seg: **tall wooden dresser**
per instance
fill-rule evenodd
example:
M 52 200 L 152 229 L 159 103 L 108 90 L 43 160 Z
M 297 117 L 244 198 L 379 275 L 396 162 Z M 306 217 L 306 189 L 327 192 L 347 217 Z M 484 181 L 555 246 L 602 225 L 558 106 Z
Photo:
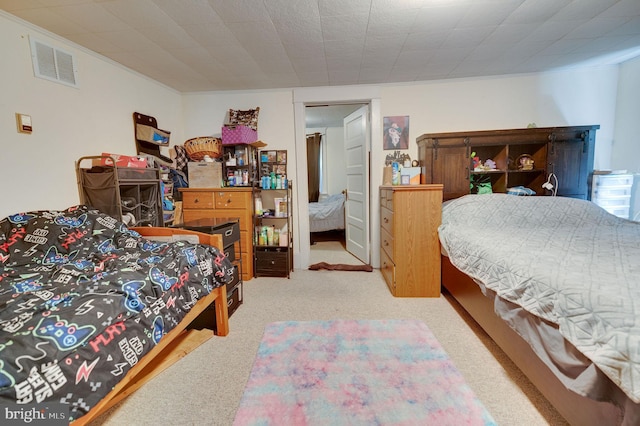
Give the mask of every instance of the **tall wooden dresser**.
M 424 185 L 380 186 L 380 234 L 381 247 L 380 254 L 381 272 L 392 294 L 397 297 L 439 297 L 441 282 L 440 247 L 437 230 L 441 222 L 441 211 L 443 192 L 443 184 L 422 184 Z
M 241 243 L 240 252 L 242 263 L 242 278 L 244 282 L 253 278 L 254 274 L 253 269 L 253 200 L 251 187 L 229 187 L 227 188 L 185 188 L 181 189 L 183 201 L 183 221 L 188 222 L 205 218 L 238 218 L 239 222 Z

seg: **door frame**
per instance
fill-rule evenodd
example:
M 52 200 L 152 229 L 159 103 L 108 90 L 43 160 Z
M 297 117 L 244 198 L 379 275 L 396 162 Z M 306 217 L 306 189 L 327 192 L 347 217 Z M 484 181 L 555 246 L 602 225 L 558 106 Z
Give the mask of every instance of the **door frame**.
M 310 247 L 308 197 L 308 183 L 304 177 L 308 175 L 307 164 L 305 110 L 306 106 L 326 104 L 361 103 L 369 105 L 369 118 L 370 144 L 367 148 L 369 155 L 369 203 L 367 207 L 369 211 L 369 222 L 370 254 L 371 264 L 374 268 L 378 268 L 380 263 L 379 252 L 380 237 L 378 232 L 372 231 L 379 228 L 379 209 L 372 207 L 379 205 L 379 192 L 373 190 L 375 182 L 382 182 L 382 174 L 383 154 L 382 145 L 381 92 L 379 86 L 336 86 L 293 89 L 295 136 L 295 165 L 298 182 L 294 182 L 296 213 L 294 220 L 294 264 L 296 268 L 307 269 L 310 261 Z

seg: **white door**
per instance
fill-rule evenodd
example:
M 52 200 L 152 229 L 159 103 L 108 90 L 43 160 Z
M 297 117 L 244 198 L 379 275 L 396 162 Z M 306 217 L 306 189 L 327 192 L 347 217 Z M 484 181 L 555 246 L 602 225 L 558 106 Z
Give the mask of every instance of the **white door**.
M 369 211 L 368 206 L 369 192 L 368 178 L 369 174 L 368 163 L 368 106 L 366 105 L 344 118 L 344 133 L 347 182 L 346 183 L 347 190 L 345 207 L 346 247 L 348 251 L 366 264 L 370 264 L 369 233 Z

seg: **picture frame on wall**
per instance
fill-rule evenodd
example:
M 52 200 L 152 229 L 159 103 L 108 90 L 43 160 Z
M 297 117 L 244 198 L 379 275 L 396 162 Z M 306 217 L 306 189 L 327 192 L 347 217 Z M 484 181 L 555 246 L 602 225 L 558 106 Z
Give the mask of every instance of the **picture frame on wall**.
M 409 116 L 389 116 L 387 117 L 383 117 L 383 142 L 384 150 L 394 150 L 409 149 Z

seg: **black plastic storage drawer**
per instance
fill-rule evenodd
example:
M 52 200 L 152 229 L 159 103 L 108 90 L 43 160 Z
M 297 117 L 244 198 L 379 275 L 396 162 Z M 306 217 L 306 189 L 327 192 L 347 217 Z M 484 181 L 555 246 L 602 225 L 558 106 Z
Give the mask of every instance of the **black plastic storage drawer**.
M 228 293 L 227 299 L 228 311 L 228 315 L 230 318 L 235 311 L 236 311 L 243 301 L 243 283 L 239 283 L 229 295 Z
M 236 242 L 240 240 L 240 233 L 239 222 L 231 222 L 226 226 L 221 227 L 215 230 L 216 231 L 211 233 L 221 234 L 223 241 L 223 247 L 225 247 L 225 251 L 227 246 L 232 245 Z
M 208 307 L 190 324 L 189 329 L 212 329 L 217 331 L 217 324 L 214 303 Z M 227 300 L 228 318 L 236 311 L 243 301 L 243 296 L 242 281 L 236 284 L 231 292 L 227 293 Z
M 263 276 L 286 277 L 288 276 L 289 269 L 288 258 L 289 254 L 286 246 L 281 248 L 256 248 L 255 257 L 256 255 L 256 261 L 255 270 L 256 276 Z
M 230 244 L 230 245 L 224 247 L 223 251 L 225 255 L 230 262 L 232 262 L 236 260 L 235 253 L 235 248 L 234 244 Z
M 204 218 L 190 221 L 178 226 L 182 228 L 210 234 L 218 234 L 222 236 L 223 243 L 223 247 L 226 247 L 240 240 L 240 230 L 238 221 L 221 218 Z
M 233 265 L 233 279 L 229 282 L 226 284 L 227 296 L 228 298 L 230 294 L 240 281 L 240 275 L 238 265 Z

